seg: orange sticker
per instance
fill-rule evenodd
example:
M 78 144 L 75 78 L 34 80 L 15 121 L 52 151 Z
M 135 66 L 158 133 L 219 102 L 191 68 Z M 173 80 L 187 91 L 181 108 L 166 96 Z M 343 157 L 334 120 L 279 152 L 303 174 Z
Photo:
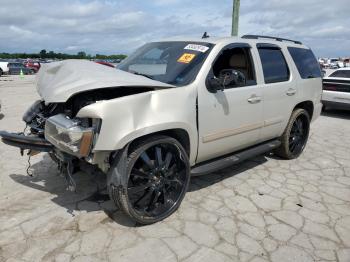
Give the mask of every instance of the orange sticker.
M 186 64 L 191 62 L 194 58 L 196 56 L 195 54 L 185 53 L 177 60 L 177 62 L 182 63 L 186 63 Z

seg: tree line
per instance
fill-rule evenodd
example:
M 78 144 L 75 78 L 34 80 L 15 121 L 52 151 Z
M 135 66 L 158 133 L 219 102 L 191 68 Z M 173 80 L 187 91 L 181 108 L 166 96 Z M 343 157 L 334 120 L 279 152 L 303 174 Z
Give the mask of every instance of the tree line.
M 127 56 L 122 54 L 110 55 L 97 54 L 93 56 L 94 55 L 86 54 L 85 52 L 81 51 L 76 54 L 72 54 L 58 53 L 51 51 L 48 52 L 44 49 L 37 53 L 4 53 L 6 52 L 0 53 L 0 58 L 5 59 L 25 59 L 29 58 L 34 59 L 114 59 L 123 59 L 127 57 Z

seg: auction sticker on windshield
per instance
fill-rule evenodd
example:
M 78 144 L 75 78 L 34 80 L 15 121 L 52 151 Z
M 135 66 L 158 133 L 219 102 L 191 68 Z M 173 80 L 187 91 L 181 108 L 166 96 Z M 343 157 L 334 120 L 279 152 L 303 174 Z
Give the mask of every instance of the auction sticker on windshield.
M 186 64 L 191 62 L 194 58 L 196 56 L 195 54 L 185 53 L 177 60 L 177 62 L 182 63 L 186 63 Z
M 201 45 L 193 44 L 189 44 L 183 49 L 188 50 L 198 51 L 204 53 L 209 49 L 209 47 Z

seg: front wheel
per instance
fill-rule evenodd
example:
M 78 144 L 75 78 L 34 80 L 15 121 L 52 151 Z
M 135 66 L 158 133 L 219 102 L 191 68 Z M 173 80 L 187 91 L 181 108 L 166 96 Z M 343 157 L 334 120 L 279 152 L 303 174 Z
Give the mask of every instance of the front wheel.
M 298 157 L 303 151 L 306 145 L 308 139 L 310 126 L 310 117 L 307 111 L 301 108 L 294 110 L 289 121 L 287 126 L 283 134 L 280 139 L 281 141 L 281 146 L 275 150 L 275 154 L 283 158 L 288 159 L 294 159 Z
M 129 216 L 138 223 L 145 224 L 149 224 L 157 222 L 169 216 L 177 210 L 187 191 L 190 178 L 190 167 L 187 153 L 179 142 L 171 137 L 161 136 L 154 136 L 139 143 L 131 148 L 127 158 L 126 163 L 117 163 L 112 167 L 111 174 L 111 183 L 109 186 L 109 193 L 116 204 Z M 124 162 L 120 159 L 116 161 Z

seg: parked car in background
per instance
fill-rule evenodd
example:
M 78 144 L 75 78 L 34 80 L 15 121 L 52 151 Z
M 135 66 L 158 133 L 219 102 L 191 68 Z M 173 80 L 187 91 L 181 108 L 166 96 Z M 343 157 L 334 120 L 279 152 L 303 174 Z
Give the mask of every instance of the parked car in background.
M 21 69 L 23 73 L 24 74 L 26 75 L 33 74 L 36 72 L 32 69 L 28 68 L 24 65 L 22 63 L 14 62 L 9 62 L 8 65 L 8 70 L 9 68 L 8 74 L 11 75 L 17 75 L 21 73 Z
M 325 110 L 330 108 L 341 109 L 350 109 L 350 68 L 341 68 L 332 73 L 327 77 L 323 78 L 323 87 L 322 102 Z
M 41 66 L 40 62 L 30 61 L 32 60 L 28 60 L 23 63 L 25 67 L 26 67 L 31 70 L 32 70 L 32 73 L 37 73 L 39 70 Z
M 8 66 L 8 62 L 4 61 L 0 61 L 0 76 L 4 75 L 2 74 L 7 74 L 9 70 Z
M 337 58 L 329 58 L 327 62 L 328 68 L 332 69 L 336 69 L 339 68 L 339 64 L 337 63 L 339 63 L 339 59 Z

